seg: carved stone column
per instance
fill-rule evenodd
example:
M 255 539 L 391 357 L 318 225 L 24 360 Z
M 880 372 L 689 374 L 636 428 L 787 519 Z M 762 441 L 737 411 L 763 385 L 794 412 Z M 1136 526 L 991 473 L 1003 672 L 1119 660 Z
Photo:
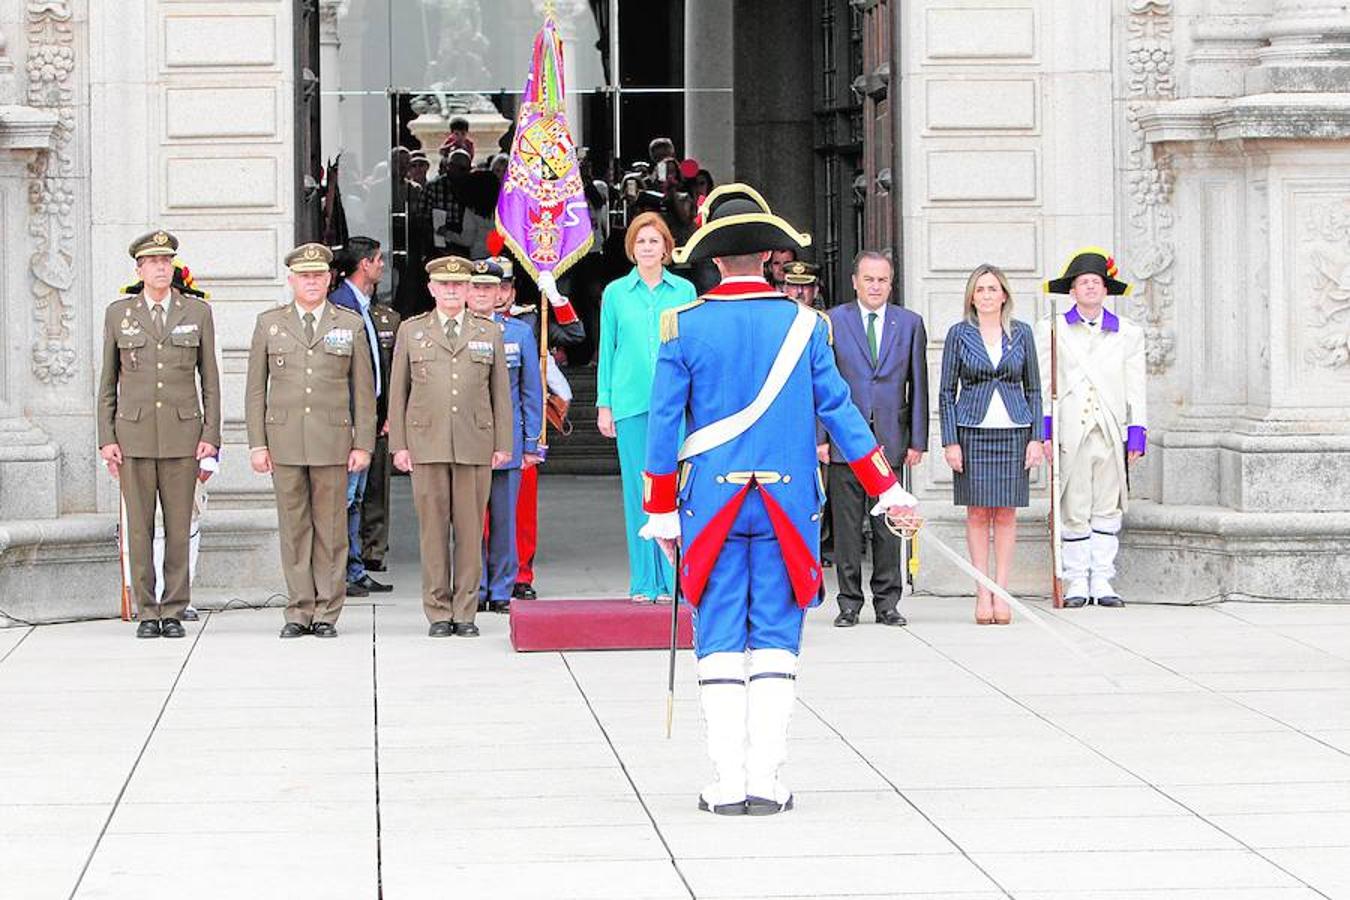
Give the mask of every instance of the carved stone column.
M 1275 92 L 1340 92 L 1350 90 L 1350 12 L 1345 3 L 1334 0 L 1274 0 L 1274 14 L 1264 31 L 1269 44 L 1257 52 L 1261 64 L 1248 75 L 1248 94 Z

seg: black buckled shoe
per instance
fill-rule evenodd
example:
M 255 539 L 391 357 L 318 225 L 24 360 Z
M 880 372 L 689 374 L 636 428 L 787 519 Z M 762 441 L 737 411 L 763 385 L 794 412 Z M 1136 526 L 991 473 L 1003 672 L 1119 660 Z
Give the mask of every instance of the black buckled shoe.
M 859 620 L 857 611 L 841 611 L 832 622 L 835 627 L 851 627 L 857 625 Z
M 353 583 L 349 583 L 349 592 L 352 584 L 357 585 L 371 593 L 387 593 L 393 591 L 393 586 L 389 584 L 384 584 L 376 581 L 367 574 L 366 574 Z
M 698 810 L 706 812 L 711 812 L 717 815 L 728 816 L 741 816 L 746 814 L 746 801 L 723 804 L 711 805 L 700 795 L 698 802 Z
M 435 638 L 440 637 L 447 637 L 453 635 L 454 631 L 451 621 L 439 621 L 431 623 L 428 632 L 428 636 Z
M 509 614 L 511 602 L 510 600 L 493 600 L 488 602 L 488 611 L 493 613 L 504 614 Z
M 532 600 L 537 599 L 537 593 L 531 584 L 522 582 L 518 582 L 513 586 L 512 596 L 516 599 L 523 599 Z
M 746 814 L 752 816 L 768 816 L 782 812 L 791 811 L 794 807 L 793 797 L 789 796 L 785 803 L 780 804 L 771 799 L 753 796 L 747 796 L 745 803 Z
M 465 637 L 477 637 L 481 634 L 479 629 L 473 622 L 467 623 L 453 623 L 453 632 L 456 636 Z
M 170 618 L 166 618 L 160 620 L 160 632 L 163 637 L 168 638 L 184 638 L 186 633 L 184 627 L 178 619 Z
M 889 626 L 907 626 L 907 620 L 899 611 L 894 609 L 876 613 L 876 623 Z
M 1099 597 L 1094 600 L 1099 607 L 1116 608 L 1120 608 L 1126 606 L 1122 598 L 1116 595 L 1107 595 L 1109 596 Z
M 157 638 L 161 636 L 161 622 L 157 619 L 147 619 L 141 621 L 137 628 L 136 637 L 142 639 L 153 638 Z
M 337 630 L 332 623 L 318 622 L 313 625 L 311 631 L 314 636 L 320 638 L 334 638 L 338 636 Z
M 1063 603 L 1063 607 L 1069 609 L 1076 609 L 1085 607 L 1089 599 L 1085 596 L 1073 596 L 1071 597 L 1065 597 Z
M 302 637 L 310 633 L 310 629 L 306 626 L 298 623 L 289 622 L 284 625 L 279 634 L 279 638 L 286 639 L 297 638 Z

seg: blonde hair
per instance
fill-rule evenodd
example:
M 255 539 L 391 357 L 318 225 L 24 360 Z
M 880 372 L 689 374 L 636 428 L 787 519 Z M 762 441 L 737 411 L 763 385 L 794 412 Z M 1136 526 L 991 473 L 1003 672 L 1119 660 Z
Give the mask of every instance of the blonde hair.
M 1005 298 L 1000 312 L 1001 326 L 1004 333 L 1010 335 L 1013 307 L 1013 299 L 1006 276 L 1000 268 L 991 264 L 985 263 L 976 267 L 969 276 L 966 287 L 963 307 L 966 321 L 978 326 L 979 322 L 978 312 L 974 307 L 974 295 L 977 281 L 986 274 L 993 275 L 999 283 Z
M 630 262 L 636 262 L 634 248 L 638 233 L 644 228 L 650 226 L 656 229 L 662 238 L 665 248 L 662 260 L 663 265 L 669 265 L 672 260 L 672 252 L 674 248 L 674 238 L 663 218 L 657 212 L 647 211 L 636 216 L 629 225 L 625 235 L 624 243 L 626 255 Z

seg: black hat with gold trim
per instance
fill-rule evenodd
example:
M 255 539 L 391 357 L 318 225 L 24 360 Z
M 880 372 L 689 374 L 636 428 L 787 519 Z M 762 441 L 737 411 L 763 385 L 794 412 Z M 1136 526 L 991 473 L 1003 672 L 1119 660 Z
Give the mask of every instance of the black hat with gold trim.
M 673 252 L 674 263 L 680 264 L 715 258 L 752 254 L 766 251 L 804 248 L 811 245 L 811 235 L 797 231 L 787 221 L 773 214 L 768 204 L 756 190 L 746 184 L 733 183 L 719 186 L 707 196 L 700 207 L 701 226 L 684 244 Z
M 501 270 L 501 281 L 514 281 L 514 265 L 510 257 L 502 255 L 496 255 L 488 258 L 493 262 L 499 266 Z
M 150 256 L 174 256 L 179 248 L 179 241 L 175 236 L 163 229 L 159 229 L 142 235 L 133 240 L 129 246 L 128 251 L 132 258 L 138 260 L 143 257 Z
M 331 249 L 320 243 L 306 243 L 298 246 L 287 254 L 284 260 L 285 264 L 290 271 L 298 274 L 329 271 L 330 266 L 334 257 Z
M 472 284 L 479 284 L 498 285 L 502 280 L 502 267 L 492 259 L 481 259 L 473 262 L 473 270 L 470 279 Z
M 1109 252 L 1099 247 L 1087 247 L 1078 251 L 1070 261 L 1059 278 L 1045 282 L 1044 289 L 1046 293 L 1061 294 L 1069 294 L 1077 277 L 1087 274 L 1095 274 L 1103 279 L 1108 295 L 1124 296 L 1130 294 L 1131 286 L 1115 277 L 1118 273 L 1118 267 Z
M 803 261 L 791 261 L 784 266 L 784 282 L 789 284 L 804 285 L 816 285 L 820 269 L 816 265 Z
M 458 256 L 444 256 L 429 261 L 424 265 L 430 280 L 438 282 L 469 283 L 473 274 L 474 264 L 470 261 Z

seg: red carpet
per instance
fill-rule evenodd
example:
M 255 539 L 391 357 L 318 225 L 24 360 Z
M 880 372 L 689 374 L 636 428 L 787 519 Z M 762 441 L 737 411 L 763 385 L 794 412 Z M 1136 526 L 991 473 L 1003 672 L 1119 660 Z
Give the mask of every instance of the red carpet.
M 517 600 L 511 602 L 510 627 L 512 646 L 517 651 L 669 649 L 672 608 L 651 604 L 635 604 L 626 599 L 570 600 Z M 693 632 L 690 607 L 683 605 L 679 608 L 678 645 L 683 649 L 691 649 Z

